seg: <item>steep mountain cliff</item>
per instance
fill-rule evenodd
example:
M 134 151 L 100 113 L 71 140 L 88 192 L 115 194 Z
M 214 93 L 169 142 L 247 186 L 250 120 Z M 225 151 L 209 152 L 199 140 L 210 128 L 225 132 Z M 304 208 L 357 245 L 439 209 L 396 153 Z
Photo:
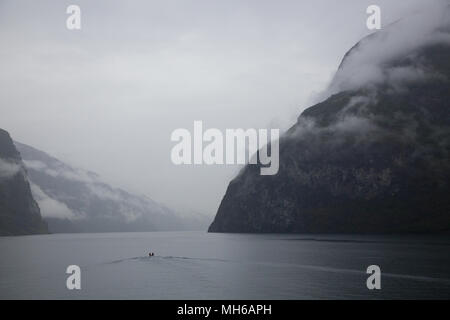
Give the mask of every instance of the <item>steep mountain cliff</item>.
M 362 40 L 346 54 L 327 92 L 329 98 L 305 110 L 294 125 L 280 140 L 280 170 L 275 176 L 260 176 L 258 166 L 249 165 L 230 183 L 209 232 L 291 232 L 314 233 L 383 233 L 406 232 L 450 232 L 450 44 L 449 9 L 444 12 L 435 12 L 433 24 L 414 31 L 414 25 L 407 21 L 395 24 Z M 420 19 L 413 20 L 420 24 Z
M 0 128 L 0 236 L 13 235 L 22 235 L 48 233 L 47 227 L 46 223 L 42 220 L 39 207 L 33 198 L 28 181 L 26 171 L 23 166 L 20 155 L 17 151 L 9 134 Z
M 30 178 L 32 192 L 41 209 L 44 219 L 48 222 L 50 231 L 55 233 L 64 232 L 122 232 L 145 231 L 182 230 L 203 230 L 207 228 L 207 220 L 202 215 L 185 217 L 180 216 L 170 209 L 143 195 L 136 195 L 102 182 L 99 176 L 94 173 L 72 167 L 53 157 L 39 150 L 24 144 L 16 142 L 15 143 L 22 156 Z

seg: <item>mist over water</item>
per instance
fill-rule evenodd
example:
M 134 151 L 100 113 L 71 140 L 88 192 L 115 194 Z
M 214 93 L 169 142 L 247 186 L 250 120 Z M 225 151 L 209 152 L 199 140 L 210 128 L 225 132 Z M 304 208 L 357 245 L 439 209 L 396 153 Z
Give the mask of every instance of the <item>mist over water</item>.
M 41 299 L 285 299 L 316 299 L 429 298 L 448 299 L 450 295 L 450 258 L 448 254 L 450 246 L 450 236 L 369 236 L 329 235 L 290 235 L 208 234 L 204 232 L 156 232 L 148 233 L 68 234 L 0 238 L 0 299 L 22 298 Z M 73 264 L 79 265 L 81 269 L 81 290 L 69 291 L 66 287 L 66 267 Z M 382 273 L 381 280 L 382 289 L 370 291 L 366 288 L 367 267 L 374 264 L 379 265 Z M 148 257 L 148 252 L 155 252 L 155 257 Z

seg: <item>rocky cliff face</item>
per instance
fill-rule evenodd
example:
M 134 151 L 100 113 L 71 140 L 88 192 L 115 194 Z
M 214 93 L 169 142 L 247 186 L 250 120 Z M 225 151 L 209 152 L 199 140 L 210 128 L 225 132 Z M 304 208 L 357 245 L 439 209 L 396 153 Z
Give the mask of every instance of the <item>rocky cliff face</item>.
M 403 46 L 397 45 L 404 37 L 396 38 L 397 26 L 367 37 L 347 53 L 329 89 L 330 98 L 302 112 L 296 124 L 280 139 L 280 170 L 275 176 L 260 176 L 258 166 L 248 166 L 230 183 L 209 232 L 291 232 L 314 233 L 383 233 L 406 232 L 450 232 L 450 40 L 448 14 L 422 38 Z
M 22 235 L 48 233 L 47 227 L 46 223 L 42 220 L 39 207 L 33 198 L 28 181 L 26 171 L 23 166 L 20 155 L 17 151 L 7 131 L 0 129 L 0 236 L 11 235 Z

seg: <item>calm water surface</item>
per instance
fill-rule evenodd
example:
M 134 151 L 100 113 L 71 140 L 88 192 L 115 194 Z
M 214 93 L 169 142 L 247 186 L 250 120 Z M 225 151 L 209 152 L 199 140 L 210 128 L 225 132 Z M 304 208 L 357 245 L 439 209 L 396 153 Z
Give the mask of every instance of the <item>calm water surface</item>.
M 153 232 L 148 233 L 64 234 L 0 238 L 0 299 L 9 299 L 223 299 L 369 299 L 450 298 L 450 237 L 408 236 L 284 235 L 213 234 L 203 232 Z M 378 291 L 369 291 L 366 286 L 366 268 L 372 264 L 379 265 L 382 271 L 382 289 Z M 66 290 L 66 267 L 74 264 L 81 268 L 82 290 Z M 155 257 L 147 257 L 150 251 L 155 253 Z

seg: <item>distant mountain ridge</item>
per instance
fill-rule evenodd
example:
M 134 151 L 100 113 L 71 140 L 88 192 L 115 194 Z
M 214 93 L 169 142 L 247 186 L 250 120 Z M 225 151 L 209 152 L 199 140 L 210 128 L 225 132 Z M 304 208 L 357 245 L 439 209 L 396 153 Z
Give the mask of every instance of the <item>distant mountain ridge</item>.
M 183 217 L 178 215 L 173 211 L 147 197 L 130 193 L 121 189 L 112 187 L 101 181 L 100 177 L 94 173 L 72 167 L 42 151 L 21 143 L 15 142 L 29 173 L 33 194 L 40 206 L 43 216 L 48 223 L 51 232 L 115 232 L 189 230 L 205 230 L 207 226 L 207 218 L 202 216 Z
M 46 224 L 42 219 L 39 207 L 33 197 L 31 192 L 26 170 L 23 165 L 20 155 L 16 149 L 8 132 L 0 128 L 0 236 L 18 235 L 41 234 L 48 233 L 48 229 Z

